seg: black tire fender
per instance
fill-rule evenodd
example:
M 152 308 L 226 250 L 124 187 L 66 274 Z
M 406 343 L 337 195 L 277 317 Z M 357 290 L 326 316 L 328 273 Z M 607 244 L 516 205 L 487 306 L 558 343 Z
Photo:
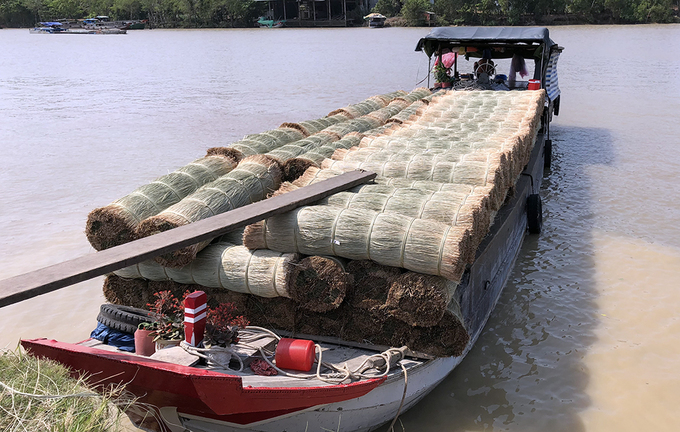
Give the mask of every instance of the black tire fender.
M 552 140 L 549 139 L 544 141 L 544 169 L 550 169 L 551 165 L 552 157 Z
M 155 313 L 143 309 L 120 305 L 110 304 L 106 303 L 101 305 L 99 314 L 97 318 L 98 322 L 116 330 L 133 334 L 141 323 L 155 321 Z
M 527 199 L 527 219 L 528 229 L 531 234 L 539 234 L 541 231 L 543 221 L 542 208 L 542 202 L 539 194 L 530 194 Z

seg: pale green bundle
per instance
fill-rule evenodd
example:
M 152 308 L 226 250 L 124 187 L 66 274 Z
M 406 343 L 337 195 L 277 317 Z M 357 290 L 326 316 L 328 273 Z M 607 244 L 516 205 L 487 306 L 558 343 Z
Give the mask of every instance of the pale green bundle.
M 267 153 L 266 155 L 274 158 L 281 163 L 285 162 L 318 147 L 332 143 L 338 140 L 337 135 L 317 133 L 316 134 L 290 144 L 285 145 Z
M 426 102 L 419 100 L 417 100 L 407 107 L 387 120 L 388 123 L 394 122 L 400 124 L 410 119 L 417 114 L 419 110 L 427 106 Z
M 97 250 L 102 250 L 137 239 L 136 231 L 140 222 L 145 219 L 157 214 L 180 201 L 207 183 L 211 182 L 234 169 L 238 163 L 238 158 L 223 156 L 209 156 L 197 160 L 169 174 L 163 176 L 104 207 L 93 210 L 88 216 L 85 232 L 89 242 Z
M 264 155 L 255 155 L 242 160 L 236 169 L 215 181 L 206 185 L 191 195 L 157 215 L 143 221 L 138 228 L 138 236 L 144 237 L 194 222 L 265 199 L 270 194 L 279 188 L 282 177 L 282 171 L 279 163 L 273 159 Z M 154 258 L 163 265 L 170 267 L 182 267 L 191 262 L 199 251 L 209 244 L 209 241 L 185 247 L 177 251 Z
M 357 132 L 353 132 L 344 136 L 342 139 L 325 144 L 311 150 L 300 155 L 297 159 L 304 159 L 309 161 L 316 165 L 320 164 L 325 159 L 330 157 L 338 149 L 347 149 L 359 145 L 364 135 Z
M 344 208 L 352 208 L 370 210 L 378 212 L 400 214 L 411 218 L 431 220 L 447 225 L 469 227 L 474 241 L 472 247 L 476 249 L 482 239 L 486 234 L 491 223 L 492 210 L 487 194 L 474 194 L 469 190 L 465 193 L 460 192 L 432 191 L 414 188 L 397 188 L 386 185 L 367 184 L 359 186 L 344 192 L 339 192 L 321 200 L 316 204 Z M 276 194 L 287 193 L 300 187 L 288 182 L 282 184 Z
M 247 227 L 244 234 L 244 245 L 250 249 L 266 248 L 283 252 L 297 252 L 312 255 L 330 255 L 353 259 L 369 259 L 380 264 L 413 270 L 421 273 L 438 275 L 454 281 L 459 281 L 467 263 L 471 261 L 474 249 L 472 236 L 468 227 L 454 227 L 427 220 L 410 218 L 400 215 L 356 209 L 345 209 L 329 206 L 307 206 L 258 222 Z
M 437 182 L 421 180 L 416 180 L 401 178 L 393 178 L 379 177 L 374 180 L 374 184 L 367 184 L 355 187 L 349 190 L 351 192 L 358 192 L 362 190 L 371 191 L 389 191 L 399 188 L 417 189 L 427 192 L 447 192 L 459 194 L 473 195 L 488 195 L 490 191 L 490 187 L 476 187 L 469 185 Z M 343 173 L 343 171 L 323 169 L 311 167 L 305 173 L 305 174 L 292 183 L 294 186 L 301 187 L 316 183 L 334 177 Z
M 246 135 L 243 139 L 232 144 L 228 147 L 239 151 L 245 156 L 249 156 L 257 154 L 263 154 L 289 143 L 300 140 L 306 137 L 304 133 L 297 129 L 285 127 L 265 132 L 258 134 Z
M 171 280 L 183 284 L 194 284 L 214 288 L 221 288 L 231 291 L 265 297 L 292 297 L 289 293 L 293 264 L 299 262 L 300 257 L 293 253 L 280 253 L 265 249 L 252 251 L 241 245 L 220 242 L 211 244 L 200 252 L 192 262 L 182 268 L 171 268 L 165 267 L 154 261 L 147 261 L 113 272 L 118 276 L 130 279 L 140 278 L 155 281 Z

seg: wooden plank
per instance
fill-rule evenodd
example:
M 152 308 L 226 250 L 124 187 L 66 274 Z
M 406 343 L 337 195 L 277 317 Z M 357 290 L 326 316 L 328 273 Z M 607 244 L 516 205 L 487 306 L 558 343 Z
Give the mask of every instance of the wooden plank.
M 346 190 L 369 181 L 376 177 L 375 173 L 357 170 L 284 194 L 248 205 L 216 216 L 135 241 L 0 281 L 0 308 L 120 269 L 187 246 L 214 238 L 239 228 L 280 213 L 286 212 L 301 206 L 307 205 L 340 191 Z

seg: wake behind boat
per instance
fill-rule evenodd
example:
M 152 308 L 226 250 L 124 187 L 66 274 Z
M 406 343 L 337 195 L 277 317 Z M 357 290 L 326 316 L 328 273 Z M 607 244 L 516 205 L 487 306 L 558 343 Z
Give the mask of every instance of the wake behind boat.
M 450 83 L 452 90 L 419 89 L 376 96 L 311 121 L 283 124 L 279 129 L 249 136 L 229 146 L 210 149 L 207 156 L 90 214 L 87 236 L 101 257 L 118 256 L 101 271 L 110 272 L 104 290 L 110 305 L 103 305 L 99 320 L 108 336 L 72 344 L 43 339 L 21 341 L 32 354 L 56 360 L 93 377 L 100 384 L 124 383 L 155 415 L 133 407 L 128 413 L 132 420 L 152 430 L 185 431 L 373 430 L 417 403 L 456 367 L 477 340 L 505 284 L 527 231 L 538 234 L 543 220 L 539 192 L 544 169 L 550 165 L 549 122 L 559 105 L 556 64 L 561 48 L 549 39 L 547 29 L 497 28 L 446 28 L 434 30 L 417 44 L 444 69 L 437 81 Z M 129 333 L 142 323 L 158 321 L 158 317 L 138 309 L 165 291 L 179 297 L 186 290 L 197 290 L 184 302 L 184 343 L 146 356 L 104 343 L 118 332 Z M 252 326 L 241 326 L 226 343 L 197 343 L 207 332 L 195 328 L 226 303 L 234 315 L 245 316 Z M 532 82 L 507 84 L 507 80 L 477 65 L 499 58 L 536 60 Z M 221 221 L 218 238 L 194 236 L 173 246 L 155 244 L 155 254 L 134 250 L 203 228 L 210 220 Z M 461 56 L 479 58 L 471 77 L 460 77 L 458 61 Z M 260 207 L 290 211 L 274 215 L 258 212 Z M 308 198 L 321 190 L 325 197 Z M 520 60 L 516 72 L 524 75 Z

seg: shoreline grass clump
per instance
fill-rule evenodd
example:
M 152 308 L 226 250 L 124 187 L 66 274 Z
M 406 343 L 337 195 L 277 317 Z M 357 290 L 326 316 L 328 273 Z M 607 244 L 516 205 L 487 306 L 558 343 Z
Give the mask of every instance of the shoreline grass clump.
M 123 411 L 135 402 L 127 395 L 122 387 L 108 390 L 101 394 L 94 391 L 82 378 L 76 379 L 71 377 L 67 368 L 53 361 L 41 359 L 28 355 L 17 348 L 13 351 L 7 350 L 0 351 L 0 431 L 57 431 L 80 432 L 124 431 L 122 424 Z

